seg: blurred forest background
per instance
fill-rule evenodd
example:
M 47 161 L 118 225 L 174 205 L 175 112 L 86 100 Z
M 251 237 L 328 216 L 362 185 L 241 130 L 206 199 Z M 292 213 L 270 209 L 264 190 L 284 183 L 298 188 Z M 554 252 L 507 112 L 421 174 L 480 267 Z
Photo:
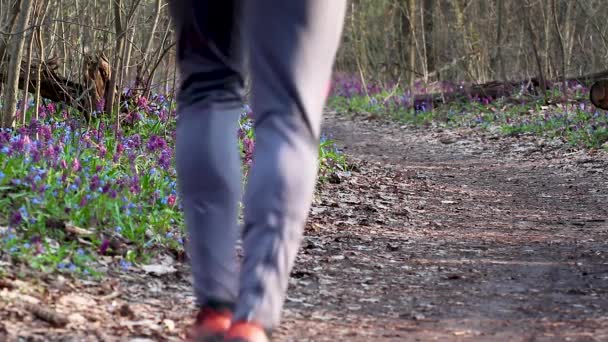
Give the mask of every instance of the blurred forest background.
M 351 0 L 342 44 L 335 70 L 380 82 L 396 82 L 405 87 L 439 81 L 479 83 L 494 81 L 517 81 L 531 78 L 556 81 L 599 73 L 608 68 L 608 7 L 598 0 Z M 167 4 L 165 0 L 0 0 L 0 85 L 2 109 L 2 125 L 6 128 L 20 123 L 19 113 L 25 113 L 28 106 L 38 106 L 42 98 L 65 102 L 89 115 L 97 110 L 112 112 L 120 101 L 117 95 L 148 94 L 155 92 L 170 94 L 176 83 L 175 42 Z M 33 101 L 19 101 L 25 92 L 32 94 Z M 100 99 L 105 99 L 103 108 L 95 108 Z

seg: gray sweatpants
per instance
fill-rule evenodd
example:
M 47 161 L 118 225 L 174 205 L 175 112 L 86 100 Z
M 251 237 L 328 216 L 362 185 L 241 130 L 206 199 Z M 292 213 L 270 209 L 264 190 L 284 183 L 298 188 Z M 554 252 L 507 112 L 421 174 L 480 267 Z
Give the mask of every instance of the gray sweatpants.
M 322 114 L 332 70 L 342 31 L 347 0 L 222 0 L 172 0 L 171 7 L 177 30 L 179 67 L 182 81 L 179 89 L 176 152 L 176 164 L 184 209 L 185 221 L 190 237 L 190 251 L 196 296 L 201 306 L 210 303 L 235 303 L 235 320 L 252 320 L 271 330 L 279 324 L 290 272 L 300 245 L 312 198 L 317 174 L 317 156 Z M 243 234 L 244 262 L 238 266 L 235 256 L 235 247 L 240 231 L 237 220 L 242 181 L 240 157 L 237 147 L 237 123 L 242 107 L 245 59 L 252 79 L 252 101 L 255 129 L 255 151 L 243 198 L 245 208 Z

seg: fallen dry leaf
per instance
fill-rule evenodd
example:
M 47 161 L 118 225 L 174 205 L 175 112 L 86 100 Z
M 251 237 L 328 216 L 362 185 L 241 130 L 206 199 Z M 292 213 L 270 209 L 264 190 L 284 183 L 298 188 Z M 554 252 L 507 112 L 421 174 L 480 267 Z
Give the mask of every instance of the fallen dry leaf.
M 58 303 L 65 306 L 74 308 L 79 309 L 83 309 L 95 306 L 96 305 L 96 301 L 90 297 L 77 294 L 78 293 L 69 293 L 59 298 Z
M 147 273 L 150 273 L 159 276 L 163 275 L 177 272 L 177 269 L 172 265 L 159 264 L 156 264 L 152 265 L 144 265 L 140 267 Z

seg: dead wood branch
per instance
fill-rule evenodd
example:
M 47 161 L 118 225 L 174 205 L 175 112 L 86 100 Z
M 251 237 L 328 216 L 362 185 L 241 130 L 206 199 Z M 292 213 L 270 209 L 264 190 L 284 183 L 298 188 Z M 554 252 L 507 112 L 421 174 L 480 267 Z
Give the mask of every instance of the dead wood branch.
M 40 319 L 45 321 L 50 324 L 54 327 L 65 327 L 69 322 L 68 318 L 64 315 L 50 308 L 48 308 L 38 305 L 31 304 L 29 303 L 25 303 L 24 306 L 35 316 Z

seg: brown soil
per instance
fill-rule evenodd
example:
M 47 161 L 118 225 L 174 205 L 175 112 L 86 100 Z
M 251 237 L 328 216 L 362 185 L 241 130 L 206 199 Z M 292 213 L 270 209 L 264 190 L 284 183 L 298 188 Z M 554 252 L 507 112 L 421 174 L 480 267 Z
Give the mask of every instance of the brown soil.
M 349 174 L 339 174 L 318 189 L 303 245 L 293 272 L 282 327 L 275 333 L 278 341 L 608 341 L 608 155 L 570 150 L 561 143 L 528 137 L 499 138 L 471 130 L 416 129 L 362 117 L 348 118 L 329 114 L 324 127 L 337 140 L 357 168 Z M 0 282 L 0 340 L 30 340 L 93 341 L 178 340 L 185 324 L 190 323 L 193 305 L 188 267 L 177 263 L 177 272 L 155 277 L 141 272 L 119 273 L 99 284 L 48 276 L 34 281 L 33 275 Z M 56 311 L 47 315 L 36 308 Z

